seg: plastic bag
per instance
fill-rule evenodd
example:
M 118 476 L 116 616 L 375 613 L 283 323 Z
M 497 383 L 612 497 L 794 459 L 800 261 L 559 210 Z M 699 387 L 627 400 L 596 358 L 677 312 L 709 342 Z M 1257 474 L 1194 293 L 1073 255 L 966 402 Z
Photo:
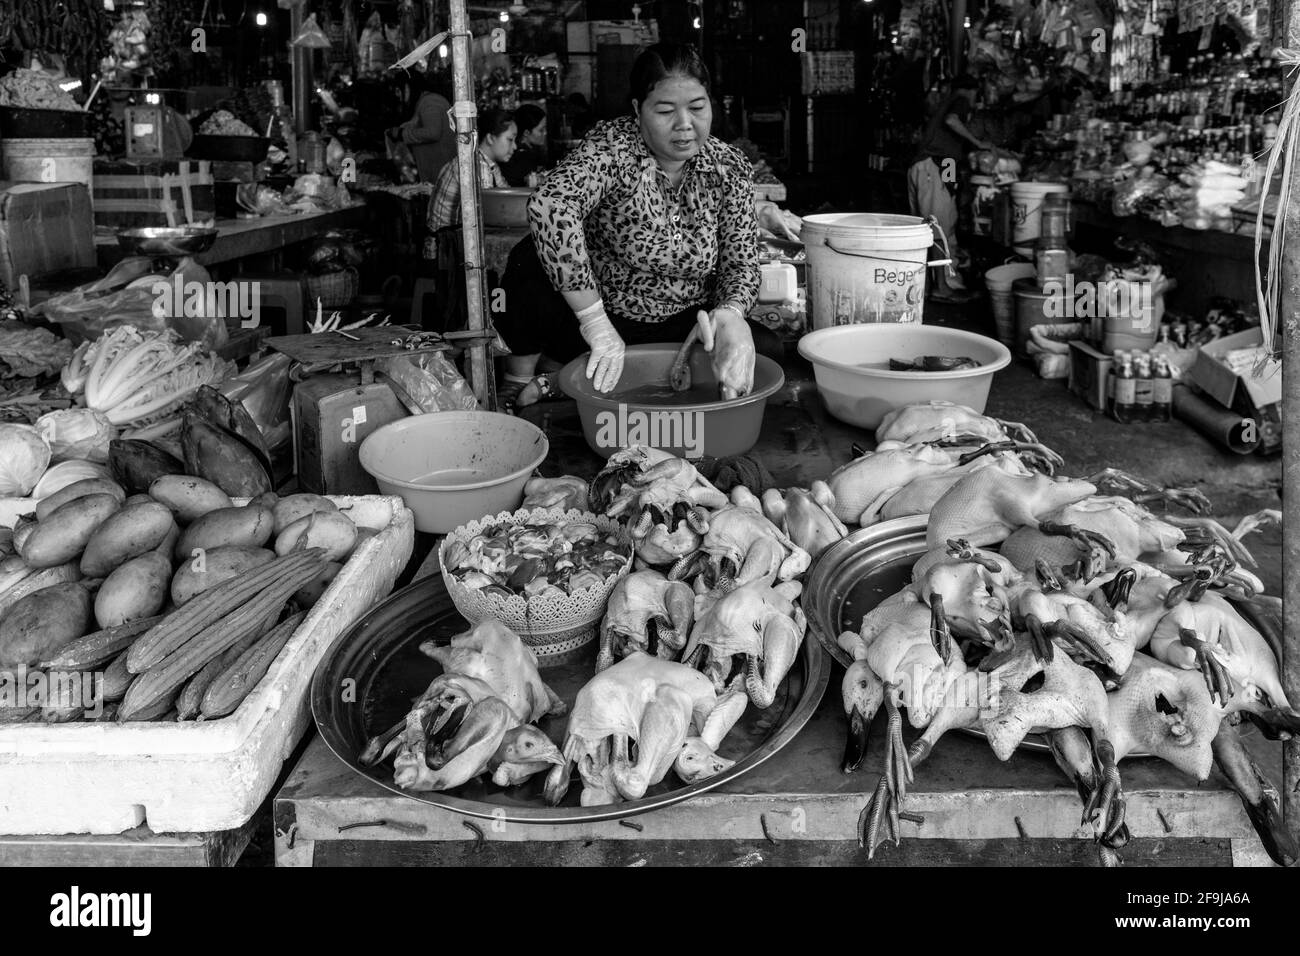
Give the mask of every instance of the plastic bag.
M 331 42 L 317 22 L 314 12 L 304 22 L 298 34 L 292 42 L 292 46 L 311 49 L 327 49 L 331 48 Z
M 35 427 L 49 446 L 54 461 L 80 460 L 98 463 L 108 462 L 109 444 L 116 436 L 117 430 L 104 415 L 94 409 L 77 407 L 47 413 L 36 420 Z
M 152 260 L 142 257 L 131 257 L 121 261 L 101 279 L 52 296 L 32 311 L 64 327 L 66 336 L 75 342 L 97 339 L 109 329 L 124 325 L 157 332 L 171 327 L 184 341 L 199 342 L 206 350 L 217 350 L 227 343 L 229 335 L 223 316 L 185 316 L 184 302 L 172 304 L 177 274 L 181 277 L 182 296 L 188 298 L 187 283 L 200 283 L 210 289 L 211 274 L 191 258 L 182 259 L 174 271 L 166 274 L 154 273 Z M 161 297 L 156 289 L 159 283 L 166 283 L 172 294 Z
M 451 362 L 438 353 L 428 353 L 413 357 L 393 357 L 385 363 L 382 370 L 410 400 L 426 412 L 463 410 L 470 411 L 479 409 L 477 400 L 466 381 Z
M 292 386 L 289 376 L 291 361 L 286 354 L 275 352 L 251 364 L 244 372 L 225 381 L 219 389 L 226 398 L 241 402 L 261 433 L 269 451 L 273 455 L 292 441 L 292 431 L 289 408 Z

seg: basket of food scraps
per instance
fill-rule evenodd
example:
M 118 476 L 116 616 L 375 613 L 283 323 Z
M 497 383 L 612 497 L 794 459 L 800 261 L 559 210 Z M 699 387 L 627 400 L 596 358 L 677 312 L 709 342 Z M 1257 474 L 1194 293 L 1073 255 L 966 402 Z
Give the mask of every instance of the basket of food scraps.
M 440 564 L 446 588 L 460 613 L 474 625 L 491 618 L 507 625 L 545 662 L 568 657 L 594 640 L 614 584 L 630 570 L 633 546 L 625 528 L 615 519 L 577 510 L 535 508 L 501 513 L 470 522 L 447 535 L 440 547 Z

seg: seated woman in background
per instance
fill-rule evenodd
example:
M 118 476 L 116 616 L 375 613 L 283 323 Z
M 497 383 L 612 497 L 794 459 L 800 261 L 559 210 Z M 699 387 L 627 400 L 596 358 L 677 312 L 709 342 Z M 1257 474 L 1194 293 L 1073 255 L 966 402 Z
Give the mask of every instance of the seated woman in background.
M 518 131 L 516 152 L 510 160 L 502 164 L 502 171 L 509 185 L 515 187 L 529 187 L 537 185 L 535 181 L 530 181 L 531 176 L 545 167 L 547 162 L 547 115 L 541 108 L 533 104 L 525 104 L 515 111 L 514 116 Z
M 504 188 L 508 185 L 499 164 L 508 161 L 515 153 L 517 129 L 512 113 L 502 110 L 488 110 L 479 117 L 478 135 L 479 141 L 475 154 L 478 170 L 479 188 Z M 441 230 L 461 223 L 459 157 L 454 157 L 440 172 L 429 201 L 427 223 L 429 235 L 425 247 L 425 258 L 437 260 L 438 256 L 437 234 Z

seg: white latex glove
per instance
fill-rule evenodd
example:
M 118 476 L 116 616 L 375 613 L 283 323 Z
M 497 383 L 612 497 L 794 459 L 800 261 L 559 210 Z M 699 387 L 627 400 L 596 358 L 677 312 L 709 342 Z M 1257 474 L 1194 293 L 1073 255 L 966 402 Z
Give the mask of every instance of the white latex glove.
M 586 369 L 586 377 L 592 381 L 597 390 L 602 393 L 611 391 L 620 379 L 624 364 L 625 344 L 607 317 L 602 302 L 598 301 L 592 306 L 577 313 L 582 336 L 591 349 Z
M 719 386 L 721 396 L 725 401 L 749 394 L 753 386 L 756 353 L 750 329 L 743 317 L 735 310 L 727 307 L 720 307 L 707 314 L 702 309 L 697 315 L 701 343 L 711 357 L 711 366 Z

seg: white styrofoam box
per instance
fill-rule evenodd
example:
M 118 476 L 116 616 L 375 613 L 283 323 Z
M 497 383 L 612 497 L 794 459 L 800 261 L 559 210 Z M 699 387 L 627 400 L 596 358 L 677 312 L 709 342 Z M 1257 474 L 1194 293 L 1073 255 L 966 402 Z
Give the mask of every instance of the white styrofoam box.
M 262 803 L 310 723 L 309 688 L 315 669 L 334 640 L 390 591 L 411 557 L 414 543 L 414 517 L 398 496 L 333 497 L 358 526 L 376 529 L 339 572 L 249 697 L 229 717 L 203 722 L 93 722 L 0 724 L 0 833 L 8 835 L 88 833 L 109 835 L 146 824 L 156 832 L 203 832 L 238 828 L 248 821 Z

